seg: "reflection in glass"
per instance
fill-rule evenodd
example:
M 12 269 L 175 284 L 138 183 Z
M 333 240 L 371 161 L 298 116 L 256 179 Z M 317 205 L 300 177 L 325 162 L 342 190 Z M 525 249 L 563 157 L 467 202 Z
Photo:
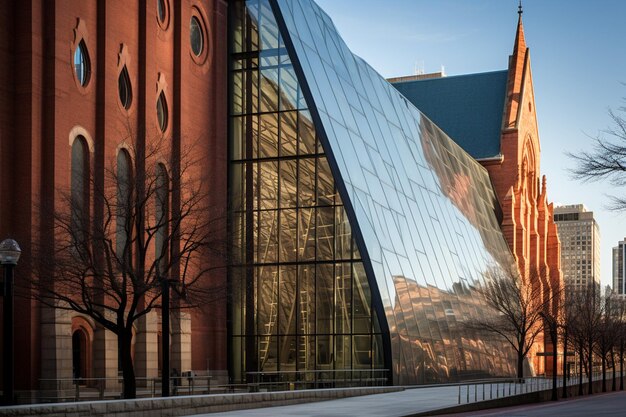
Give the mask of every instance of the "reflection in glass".
M 275 0 L 286 26 L 278 36 L 289 37 L 294 68 L 300 68 L 303 75 L 298 81 L 301 90 L 309 91 L 320 120 L 299 119 L 299 154 L 316 150 L 330 157 L 316 159 L 316 258 L 318 262 L 334 260 L 334 265 L 318 266 L 318 274 L 334 274 L 333 284 L 318 277 L 317 291 L 344 301 L 329 306 L 319 301 L 317 324 L 332 333 L 330 340 L 318 339 L 318 346 L 334 345 L 335 361 L 354 368 L 366 357 L 374 364 L 392 369 L 394 383 L 403 384 L 441 382 L 514 373 L 514 356 L 503 340 L 489 335 L 479 334 L 467 325 L 472 319 L 493 313 L 475 290 L 486 281 L 486 270 L 510 266 L 512 258 L 498 223 L 498 205 L 486 171 L 404 98 L 364 61 L 352 54 L 336 31 L 329 17 L 311 0 Z M 385 314 L 383 328 L 389 331 L 390 352 L 384 352 L 380 339 L 373 340 L 366 355 L 363 346 L 367 341 L 356 334 L 349 340 L 342 336 L 349 326 L 353 334 L 373 325 L 373 335 L 380 331 L 376 316 L 369 313 L 372 304 L 368 285 L 376 285 Z M 367 255 L 368 264 L 355 263 L 350 273 L 340 261 L 356 251 Z M 354 212 L 328 210 L 334 206 L 341 206 L 341 201 L 349 202 Z M 353 234 L 362 236 L 360 249 L 353 242 Z M 349 305 L 351 309 L 350 321 L 345 316 Z M 354 353 L 348 358 L 343 353 L 348 349 Z M 373 276 L 366 279 L 366 271 L 373 271 Z M 384 364 L 384 357 L 391 357 L 391 363 Z M 324 320 L 331 313 L 335 320 Z
M 86 86 L 89 80 L 90 72 L 90 60 L 86 45 L 82 39 L 77 46 L 74 53 L 73 61 L 76 78 L 81 86 Z
M 192 16 L 190 22 L 190 43 L 192 51 L 194 55 L 199 56 L 202 54 L 204 46 L 204 37 L 202 27 L 199 20 L 196 16 Z

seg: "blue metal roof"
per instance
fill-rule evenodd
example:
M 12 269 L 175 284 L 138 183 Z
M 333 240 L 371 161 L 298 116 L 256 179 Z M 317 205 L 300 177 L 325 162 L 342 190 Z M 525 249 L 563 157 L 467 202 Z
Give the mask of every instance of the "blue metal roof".
M 476 159 L 493 157 L 500 154 L 500 146 L 501 130 L 508 70 L 412 81 L 396 82 L 391 84 L 466 151 Z

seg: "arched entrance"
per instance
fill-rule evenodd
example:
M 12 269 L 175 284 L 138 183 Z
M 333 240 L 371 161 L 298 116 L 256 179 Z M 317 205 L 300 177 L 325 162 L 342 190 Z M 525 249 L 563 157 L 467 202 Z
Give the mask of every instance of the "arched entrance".
M 72 318 L 71 330 L 72 346 L 72 374 L 73 378 L 79 378 L 87 380 L 92 377 L 92 346 L 94 333 L 93 332 L 93 326 L 83 317 L 77 316 Z
M 75 379 L 82 378 L 82 379 L 87 378 L 88 362 L 87 363 L 88 355 L 87 349 L 88 343 L 86 332 L 81 328 L 77 328 L 72 334 L 72 360 L 73 376 Z

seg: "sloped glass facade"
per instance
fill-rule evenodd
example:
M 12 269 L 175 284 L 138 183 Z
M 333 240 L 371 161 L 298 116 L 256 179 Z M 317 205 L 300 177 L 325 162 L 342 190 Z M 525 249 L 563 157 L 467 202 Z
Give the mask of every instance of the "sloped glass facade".
M 234 3 L 232 14 L 230 188 L 234 257 L 230 275 L 231 371 L 236 381 L 260 372 L 292 375 L 300 380 L 318 375 L 316 371 L 336 370 L 332 377 L 345 380 L 347 375 L 359 375 L 359 369 L 389 369 L 395 384 L 431 383 L 514 373 L 514 354 L 502 340 L 470 329 L 468 321 L 492 313 L 475 290 L 491 270 L 509 266 L 513 261 L 498 224 L 498 205 L 486 171 L 361 59 L 352 54 L 338 34 L 330 18 L 311 0 L 242 0 Z

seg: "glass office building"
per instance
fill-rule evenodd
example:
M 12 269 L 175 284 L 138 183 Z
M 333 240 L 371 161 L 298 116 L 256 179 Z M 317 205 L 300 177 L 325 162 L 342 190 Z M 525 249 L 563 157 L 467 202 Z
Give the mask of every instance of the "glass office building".
M 383 375 L 395 384 L 434 383 L 484 376 L 514 374 L 515 355 L 505 342 L 488 334 L 480 334 L 467 323 L 492 312 L 474 289 L 483 284 L 489 271 L 509 268 L 513 260 L 498 223 L 499 206 L 486 171 L 360 58 L 352 54 L 338 34 L 331 20 L 312 0 L 238 0 L 231 9 L 230 197 L 233 264 L 230 270 L 230 372 L 236 382 L 262 373 L 300 381 L 332 378 L 343 381 Z

